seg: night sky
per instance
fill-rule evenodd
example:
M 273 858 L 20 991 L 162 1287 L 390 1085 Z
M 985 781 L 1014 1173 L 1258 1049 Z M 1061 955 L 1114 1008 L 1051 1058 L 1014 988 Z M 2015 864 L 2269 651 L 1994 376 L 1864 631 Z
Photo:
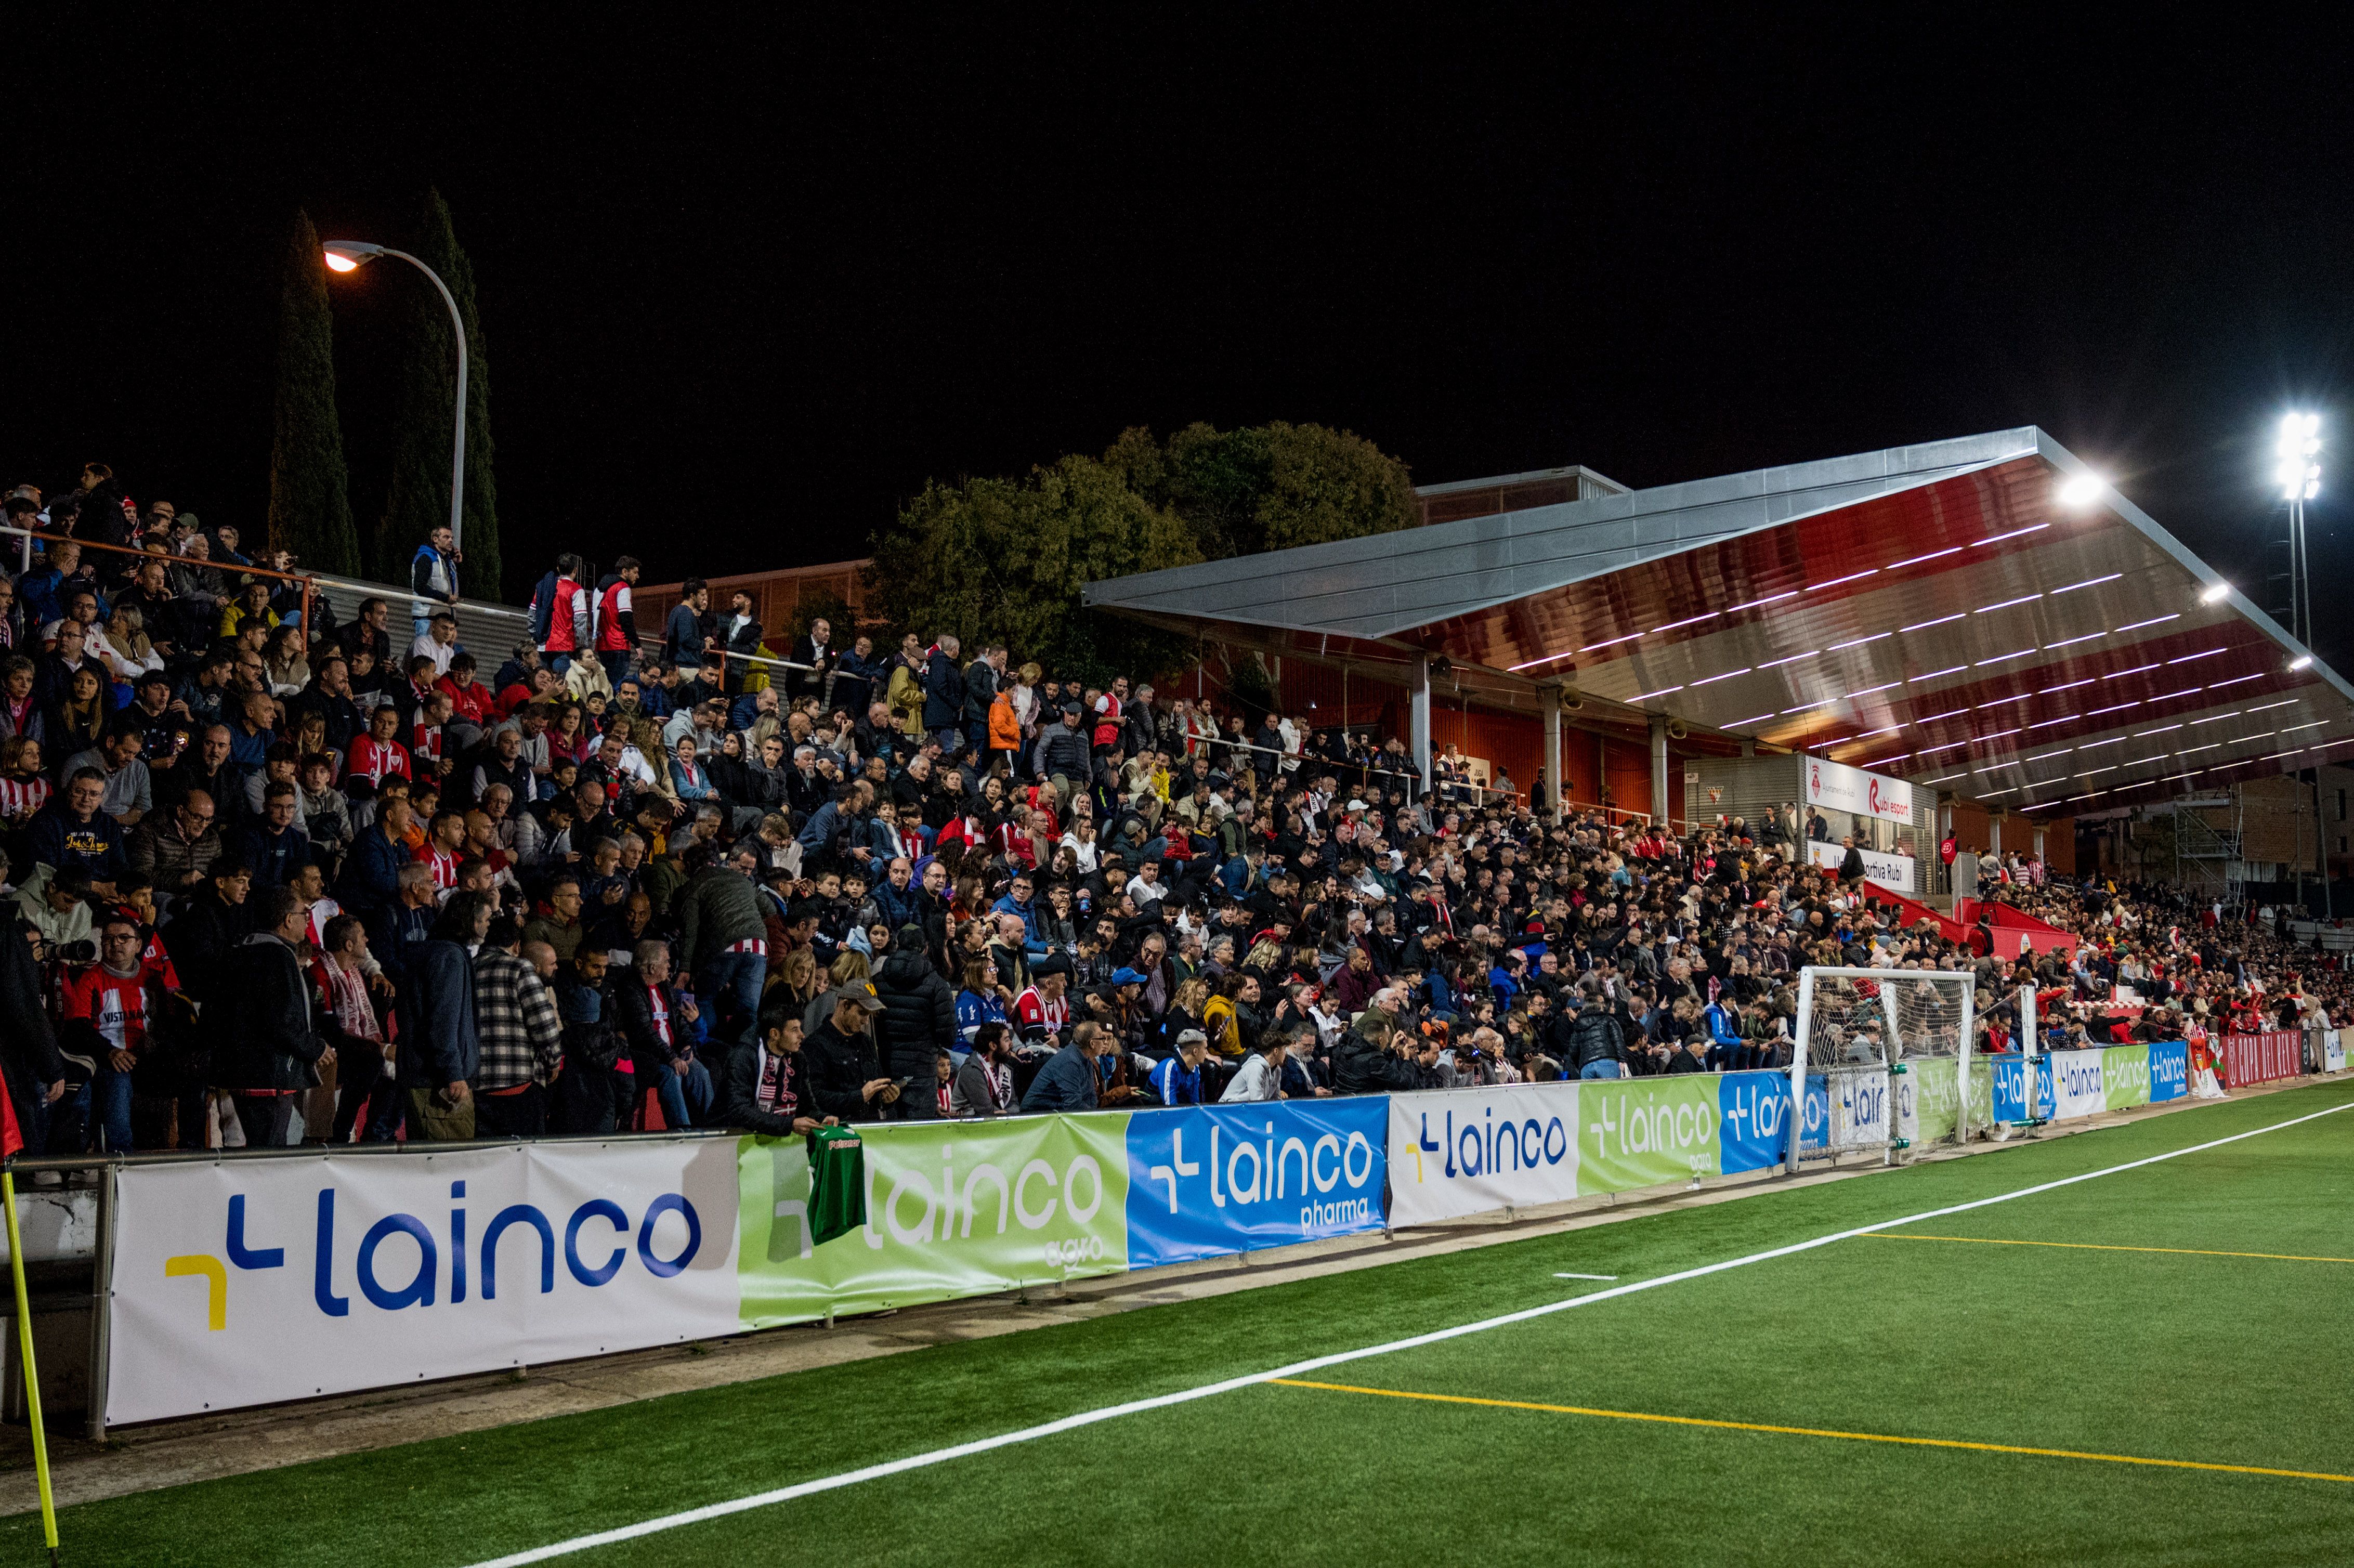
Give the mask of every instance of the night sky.
M 1934 33 L 1816 21 L 1755 34 L 1711 26 L 1618 37 L 1545 23 L 1469 27 L 1446 6 L 1395 26 L 1328 7 L 1246 13 L 1154 10 L 1115 32 L 1094 8 L 860 31 L 683 29 L 681 18 L 424 34 L 390 24 L 190 22 L 25 37 L 5 149 L 16 225 L 0 263 L 9 313 L 0 477 L 64 486 L 88 457 L 111 461 L 133 494 L 249 525 L 264 508 L 277 246 L 298 204 L 330 235 L 382 239 L 429 183 L 447 196 L 481 288 L 506 552 L 525 569 L 568 544 L 600 562 L 631 549 L 657 579 L 848 556 L 927 478 L 1019 471 L 1066 450 L 1099 450 L 1125 426 L 1317 420 L 1368 435 L 1430 482 L 1579 461 L 1638 486 L 2035 422 L 2082 455 L 2264 604 L 2271 426 L 2292 403 L 2325 413 L 2329 475 L 2314 510 L 2317 606 L 2333 606 L 2350 557 L 2330 477 L 2354 486 L 2354 429 L 2342 401 L 2354 308 L 2343 38 L 2265 26 L 2236 55 L 2212 26 L 2067 38 L 2041 14 L 1979 12 Z M 363 529 L 380 503 L 392 387 L 387 304 L 415 274 L 378 267 L 334 283 L 346 440 Z M 2324 607 L 2320 645 L 2344 669 L 2354 636 Z

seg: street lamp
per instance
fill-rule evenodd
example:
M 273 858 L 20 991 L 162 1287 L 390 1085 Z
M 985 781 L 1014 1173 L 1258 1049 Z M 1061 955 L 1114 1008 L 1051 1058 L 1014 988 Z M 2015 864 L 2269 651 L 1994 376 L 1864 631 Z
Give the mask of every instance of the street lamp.
M 453 535 L 453 551 L 462 551 L 462 504 L 468 364 L 466 335 L 459 309 L 447 285 L 432 269 L 413 254 L 370 243 L 338 239 L 323 242 L 325 265 L 333 273 L 352 273 L 379 257 L 390 257 L 408 262 L 431 281 L 448 308 L 456 339 L 458 355 L 450 526 Z
M 2317 494 L 2321 471 L 2317 461 L 2320 420 L 2318 414 L 2292 412 L 2282 419 L 2275 449 L 2278 462 L 2274 475 L 2290 511 L 2292 631 L 2297 641 L 2310 647 L 2312 637 L 2308 567 L 2305 532 L 2304 503 Z

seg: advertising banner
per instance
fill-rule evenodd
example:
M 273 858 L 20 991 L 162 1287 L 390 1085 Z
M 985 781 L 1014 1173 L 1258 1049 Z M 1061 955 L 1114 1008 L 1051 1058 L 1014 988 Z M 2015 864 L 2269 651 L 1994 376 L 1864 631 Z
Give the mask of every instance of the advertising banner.
M 1142 1267 L 1272 1247 L 1382 1228 L 1385 1158 L 1395 1114 L 1385 1097 L 1148 1109 L 1130 1113 L 1127 1132 L 1126 1264 Z M 1492 1134 L 1480 1158 L 1496 1153 Z
M 2225 1034 L 2219 1039 L 2220 1050 L 2228 1086 L 2233 1088 L 2296 1076 L 2302 1073 L 2302 1035 L 2296 1031 L 2274 1031 L 2251 1034 Z
M 1810 758 L 1806 760 L 1806 799 L 1809 805 L 1909 823 L 1913 816 L 1911 786 L 1898 779 L 1823 759 Z
M 1829 1135 L 1833 1148 L 1844 1149 L 1863 1143 L 1885 1141 L 1893 1137 L 1891 1076 L 1885 1070 L 1841 1074 L 1826 1080 Z
M 1668 1077 L 1581 1081 L 1576 1105 L 1580 1123 L 1577 1186 L 1581 1195 L 1620 1191 L 1720 1173 L 1718 1128 L 1718 1086 L 1712 1074 Z
M 1789 1074 L 1769 1070 L 1725 1074 L 1717 1083 L 1721 1172 L 1731 1173 L 1768 1168 L 1782 1163 L 1786 1157 L 1789 1100 Z M 1808 1125 L 1801 1144 L 1821 1144 L 1824 1117 L 1820 1078 L 1809 1077 Z
M 1866 848 L 1861 851 L 1867 878 L 1891 890 L 1910 895 L 1915 892 L 1915 862 L 1912 856 L 1882 853 Z M 1809 840 L 1808 846 L 1808 859 L 1811 864 L 1835 871 L 1843 864 L 1846 851 L 1843 845 Z
M 866 1222 L 860 1230 L 815 1245 L 809 1230 L 810 1171 L 803 1139 L 748 1138 L 740 1141 L 740 1326 L 757 1328 L 822 1318 L 828 1309 L 853 1314 L 1121 1271 L 1128 1266 L 1127 1225 L 1129 1178 L 1125 1139 L 1130 1112 L 984 1120 L 910 1122 L 864 1127 Z
M 2152 1043 L 2147 1046 L 2149 1100 L 2153 1103 L 2164 1103 L 2187 1097 L 2189 1090 L 2189 1048 L 2185 1042 Z
M 2053 1119 L 2070 1119 L 2096 1114 L 2105 1108 L 2103 1077 L 2103 1050 L 2091 1049 L 2052 1052 L 2049 1055 L 2053 1075 Z
M 2332 1073 L 2345 1071 L 2347 1063 L 2345 1037 L 2348 1031 L 2335 1030 L 2327 1033 L 2324 1046 L 2324 1070 Z
M 2149 1045 L 2143 1043 L 2105 1048 L 2101 1052 L 2103 1108 L 2113 1111 L 2149 1104 L 2152 1098 Z
M 118 1175 L 106 1419 L 113 1425 L 320 1395 L 705 1338 L 736 1331 L 737 1139 L 710 1139 L 599 1144 L 534 1144 L 433 1155 L 299 1157 L 127 1166 Z
M 1389 1096 L 1391 1221 L 1408 1226 L 1511 1207 L 1530 1207 L 1577 1197 L 1579 1082 L 1558 1082 Z
M 1991 1058 L 1991 1078 L 1992 1120 L 2015 1124 L 2052 1118 L 2054 1095 L 2051 1055 L 2041 1055 L 2033 1059 L 2037 1099 L 2031 1110 L 2027 1100 L 2028 1060 L 2013 1053 Z

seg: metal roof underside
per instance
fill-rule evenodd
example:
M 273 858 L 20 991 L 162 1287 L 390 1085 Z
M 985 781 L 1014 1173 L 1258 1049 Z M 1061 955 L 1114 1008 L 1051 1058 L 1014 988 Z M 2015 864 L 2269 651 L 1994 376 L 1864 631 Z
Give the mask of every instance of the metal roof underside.
M 1560 680 L 1629 717 L 1650 712 L 2020 808 L 2115 805 L 2118 792 L 2150 785 L 2201 789 L 2317 761 L 2333 746 L 2354 741 L 2354 689 L 2319 662 L 2290 668 L 2306 652 L 2237 592 L 2203 604 L 2219 577 L 2115 491 L 2073 510 L 2056 501 L 2058 482 L 2090 471 L 2032 427 L 1473 519 L 1090 585 L 1088 604 L 1204 632 L 1223 625 L 1339 653 L 1443 654 L 1491 686 Z

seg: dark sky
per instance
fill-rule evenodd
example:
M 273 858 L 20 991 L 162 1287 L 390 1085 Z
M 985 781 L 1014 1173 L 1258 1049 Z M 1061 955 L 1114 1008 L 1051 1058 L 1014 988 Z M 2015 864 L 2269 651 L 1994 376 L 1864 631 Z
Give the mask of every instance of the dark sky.
M 2293 402 L 2330 419 L 2335 471 L 2354 483 L 2354 429 L 2340 417 L 2354 301 L 2342 37 L 2208 23 L 2068 37 L 2043 13 L 1970 12 L 1931 32 L 1810 20 L 1756 34 L 1703 23 L 1621 37 L 1543 21 L 1467 26 L 1446 6 L 1394 25 L 1339 8 L 1141 12 L 1114 31 L 1097 8 L 840 32 L 683 26 L 695 13 L 429 35 L 391 23 L 176 22 L 22 40 L 59 69 L 24 82 L 5 143 L 17 223 L 0 268 L 10 312 L 0 475 L 64 484 L 87 456 L 111 460 L 134 495 L 249 523 L 264 505 L 276 246 L 298 204 L 328 233 L 378 237 L 429 183 L 449 198 L 481 286 L 506 550 L 529 567 L 567 544 L 601 561 L 632 548 L 657 578 L 843 557 L 926 478 L 1018 471 L 1139 425 L 1320 420 L 1372 437 L 1428 482 L 1579 461 L 1638 486 L 2026 423 L 2042 424 L 2243 586 L 2264 576 L 2270 425 Z M 378 268 L 335 285 L 346 429 L 362 511 L 382 483 L 391 291 L 420 281 Z M 2328 487 L 2313 511 L 2319 601 L 2354 562 Z M 2324 652 L 2349 652 L 2325 609 Z

